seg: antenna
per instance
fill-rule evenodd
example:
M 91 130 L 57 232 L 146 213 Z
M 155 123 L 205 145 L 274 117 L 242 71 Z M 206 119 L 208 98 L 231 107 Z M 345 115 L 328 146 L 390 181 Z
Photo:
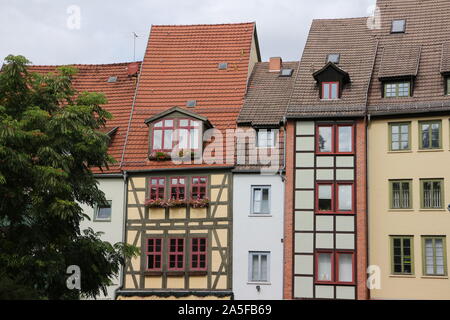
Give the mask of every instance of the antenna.
M 136 45 L 136 38 L 138 38 L 138 36 L 135 32 L 131 32 L 133 33 L 133 60 L 136 61 L 135 55 Z

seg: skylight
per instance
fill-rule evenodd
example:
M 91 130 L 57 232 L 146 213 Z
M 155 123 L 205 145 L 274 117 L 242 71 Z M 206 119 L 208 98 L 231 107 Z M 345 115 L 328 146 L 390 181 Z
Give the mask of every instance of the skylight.
M 111 76 L 109 77 L 107 82 L 112 83 L 116 82 L 117 80 L 117 76 Z
M 218 66 L 219 70 L 223 70 L 227 69 L 228 65 L 228 63 L 226 62 L 222 62 L 221 64 L 220 62 Z
M 328 54 L 327 59 L 327 63 L 330 62 L 335 63 L 333 64 L 338 64 L 340 60 L 340 54 Z
M 187 107 L 195 107 L 197 102 L 196 100 L 188 100 L 186 104 Z
M 393 20 L 392 23 L 391 33 L 403 33 L 405 32 L 406 20 L 402 19 L 400 20 Z
M 280 77 L 291 77 L 293 73 L 293 69 L 282 69 L 280 73 Z

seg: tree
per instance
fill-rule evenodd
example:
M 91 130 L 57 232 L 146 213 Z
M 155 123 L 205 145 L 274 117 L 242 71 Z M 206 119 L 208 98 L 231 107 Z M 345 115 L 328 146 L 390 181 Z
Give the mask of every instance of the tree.
M 102 94 L 74 91 L 71 80 L 77 71 L 70 67 L 60 67 L 57 72 L 44 75 L 27 72 L 28 60 L 21 56 L 8 56 L 0 74 L 0 298 L 76 299 L 81 296 L 94 297 L 105 290 L 126 259 L 136 255 L 139 251 L 135 247 L 120 243 L 113 245 L 102 241 L 99 234 L 90 230 L 80 231 L 80 221 L 86 217 L 79 204 L 95 205 L 105 203 L 106 199 L 91 171 L 92 167 L 106 167 L 115 161 L 107 154 L 108 136 L 98 131 L 112 116 L 100 106 L 107 101 Z M 66 285 L 67 269 L 71 265 L 78 265 L 81 269 L 81 290 L 69 290 Z

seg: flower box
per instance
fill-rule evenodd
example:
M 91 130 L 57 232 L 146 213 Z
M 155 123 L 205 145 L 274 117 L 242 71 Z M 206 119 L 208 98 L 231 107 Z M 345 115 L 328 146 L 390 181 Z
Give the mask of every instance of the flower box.
M 209 207 L 210 202 L 208 198 L 204 198 L 202 199 L 195 199 L 190 201 L 190 206 L 193 208 L 205 208 Z

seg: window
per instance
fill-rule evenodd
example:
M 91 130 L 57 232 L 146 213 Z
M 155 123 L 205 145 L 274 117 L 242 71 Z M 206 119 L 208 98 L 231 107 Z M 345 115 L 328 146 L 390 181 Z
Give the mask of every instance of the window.
M 171 119 L 167 120 L 163 120 L 158 122 L 154 124 L 153 129 L 153 150 L 165 150 L 169 151 L 172 150 L 173 144 L 174 122 L 174 120 Z
M 280 75 L 280 77 L 291 77 L 293 73 L 293 69 L 282 69 Z
M 390 150 L 393 151 L 406 150 L 410 150 L 410 123 L 392 123 L 389 125 L 390 131 Z
M 322 95 L 321 99 L 326 100 L 338 99 L 339 97 L 339 82 L 322 82 Z
M 206 271 L 207 269 L 207 239 L 205 238 L 195 238 L 191 239 L 191 270 L 196 271 Z
M 392 23 L 391 29 L 391 33 L 404 33 L 405 31 L 406 21 L 403 19 L 399 20 L 393 20 Z
M 174 142 L 178 141 L 178 149 L 193 149 L 195 150 L 199 148 L 201 126 L 199 121 L 197 121 L 186 119 L 166 119 L 155 123 L 153 126 L 153 140 L 152 149 L 155 151 L 164 151 L 168 152 L 172 150 L 175 145 Z
M 331 184 L 319 184 L 317 189 L 318 196 L 317 207 L 319 212 L 333 212 L 333 185 Z
M 407 209 L 411 208 L 411 180 L 397 180 L 395 181 L 390 181 L 390 195 L 391 203 L 390 205 L 391 209 Z
M 443 179 L 434 179 L 432 180 L 421 180 L 421 184 L 422 206 L 420 206 L 424 209 L 439 209 L 443 207 L 443 198 L 442 200 L 443 192 Z
M 419 121 L 420 139 L 420 149 L 441 149 L 441 121 Z
M 180 238 L 173 238 L 169 239 L 168 269 L 170 271 L 180 271 L 184 269 L 184 239 Z
M 170 199 L 175 200 L 185 200 L 186 198 L 185 192 L 186 188 L 185 187 L 185 183 L 186 179 L 183 177 L 174 177 L 170 178 L 171 183 L 170 188 Z
M 192 177 L 191 188 L 191 196 L 193 200 L 203 199 L 206 197 L 207 187 L 207 177 Z
M 258 130 L 257 133 L 257 147 L 259 147 L 270 148 L 275 147 L 275 132 L 271 130 Z
M 165 195 L 165 178 L 160 177 L 156 177 L 154 178 L 150 178 L 149 195 L 149 199 L 151 200 L 164 199 Z
M 270 212 L 270 186 L 252 186 L 252 214 L 269 214 Z
M 392 236 L 391 239 L 392 268 L 392 274 L 413 274 L 413 237 L 407 236 Z
M 423 256 L 423 271 L 424 275 L 430 275 L 443 276 L 447 274 L 446 257 L 446 237 L 431 237 L 427 236 L 422 238 Z
M 270 252 L 249 252 L 249 282 L 269 282 L 269 264 Z
M 219 63 L 218 68 L 219 70 L 223 70 L 227 69 L 228 65 L 228 63 L 226 62 L 221 62 L 223 63 Z
M 317 153 L 325 154 L 336 153 L 350 154 L 354 152 L 354 143 L 353 138 L 354 132 L 353 125 L 341 124 L 335 125 L 318 125 L 317 134 Z
M 410 96 L 410 82 L 392 82 L 390 83 L 385 83 L 384 86 L 384 96 L 389 98 L 392 97 L 406 97 Z
M 147 248 L 146 252 L 147 258 L 147 270 L 156 271 L 162 270 L 162 239 L 158 238 L 149 238 L 147 241 Z
M 111 220 L 112 206 L 112 201 L 107 201 L 107 203 L 105 204 L 99 204 L 96 206 L 95 213 L 95 219 L 93 220 L 102 221 L 109 221 Z
M 449 95 L 450 95 L 450 77 L 447 77 L 446 82 L 446 94 Z
M 316 211 L 319 213 L 353 213 L 353 194 L 354 192 L 353 183 L 318 183 L 317 185 L 316 198 Z
M 187 107 L 195 107 L 197 105 L 197 101 L 195 100 L 188 100 L 186 104 Z
M 340 54 L 328 54 L 327 59 L 327 63 L 330 62 L 331 62 L 335 64 L 339 64 L 340 58 Z
M 350 251 L 345 251 L 321 250 L 316 253 L 316 283 L 343 283 L 350 284 L 354 283 L 354 252 Z

